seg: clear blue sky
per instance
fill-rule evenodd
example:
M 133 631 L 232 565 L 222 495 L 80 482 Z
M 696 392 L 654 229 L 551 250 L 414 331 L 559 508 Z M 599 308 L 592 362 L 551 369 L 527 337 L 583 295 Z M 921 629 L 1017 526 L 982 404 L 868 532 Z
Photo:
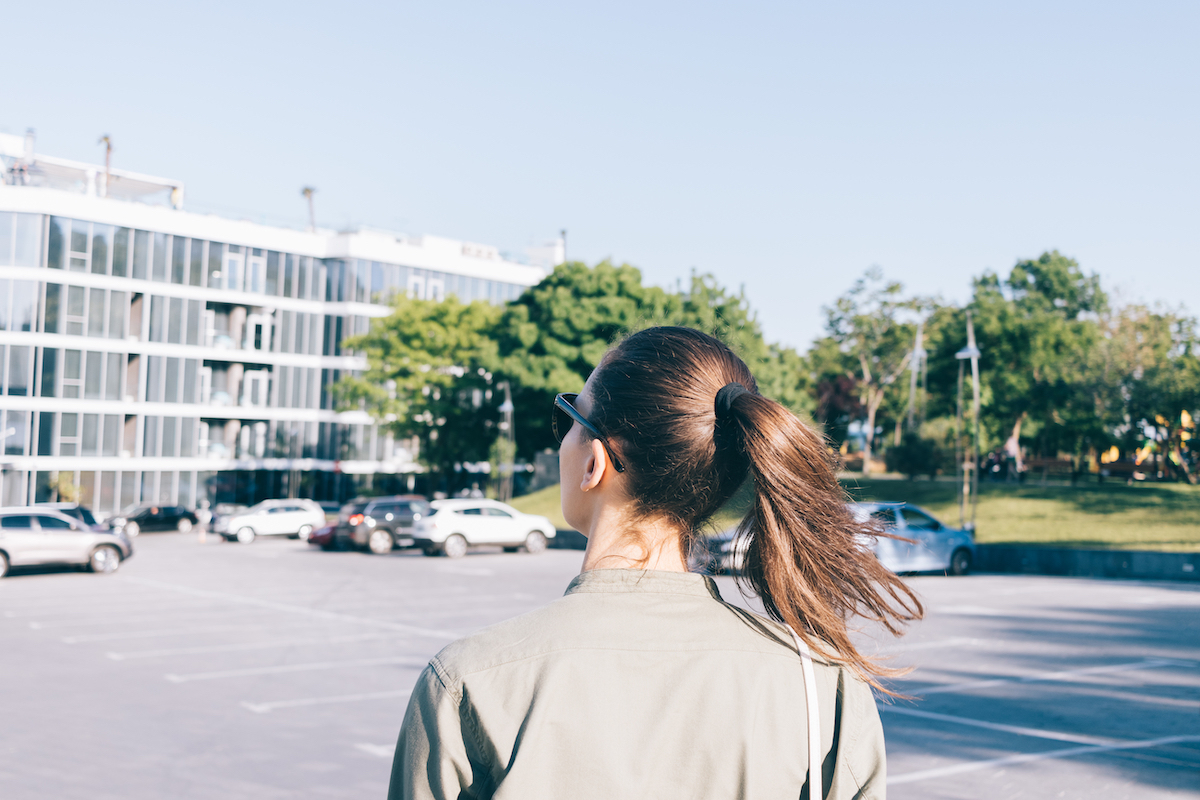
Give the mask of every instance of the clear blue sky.
M 100 134 L 112 133 L 116 166 L 183 179 L 189 208 L 302 226 L 305 216 L 300 186 L 315 185 L 318 223 L 331 226 L 360 224 L 461 238 L 518 250 L 568 228 L 571 258 L 624 260 L 642 268 L 648 281 L 670 286 L 694 268 L 745 289 L 770 338 L 803 347 L 822 330 L 821 310 L 873 263 L 917 292 L 965 300 L 972 276 L 1058 247 L 1130 301 L 1200 304 L 1200 4 L 1180 2 L 830 3 L 794 2 L 346 2 L 335 3 L 21 3 L 9 5 L 2 21 L 0 130 L 37 129 L 40 152 L 98 162 Z

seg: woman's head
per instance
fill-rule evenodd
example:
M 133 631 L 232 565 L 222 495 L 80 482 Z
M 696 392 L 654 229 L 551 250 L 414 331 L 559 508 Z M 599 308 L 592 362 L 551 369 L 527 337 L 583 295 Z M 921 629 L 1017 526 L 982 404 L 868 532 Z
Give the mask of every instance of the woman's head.
M 666 518 L 685 531 L 693 531 L 726 503 L 746 478 L 748 462 L 729 426 L 718 421 L 714 402 L 717 392 L 729 383 L 739 383 L 754 392 L 756 384 L 746 365 L 721 342 L 701 332 L 681 327 L 656 327 L 633 334 L 610 350 L 588 381 L 585 393 L 590 402 L 589 419 L 611 443 L 626 466 L 625 488 L 641 516 Z
M 751 477 L 755 491 L 751 507 L 739 527 L 739 535 L 749 537 L 743 580 L 760 596 L 770 616 L 791 625 L 818 650 L 841 659 L 866 676 L 888 673 L 860 656 L 848 638 L 845 617 L 857 613 L 897 631 L 895 622 L 921 616 L 921 605 L 903 583 L 879 564 L 861 537 L 880 533 L 851 516 L 824 438 L 781 405 L 757 393 L 757 385 L 746 364 L 721 342 L 699 331 L 681 327 L 654 327 L 631 335 L 610 349 L 588 380 L 579 402 L 582 413 L 624 464 L 621 482 L 634 514 L 645 519 L 666 521 L 679 535 L 684 553 L 699 529 Z M 602 447 L 577 424 L 563 447 Z M 568 479 L 564 474 L 564 511 L 568 503 Z

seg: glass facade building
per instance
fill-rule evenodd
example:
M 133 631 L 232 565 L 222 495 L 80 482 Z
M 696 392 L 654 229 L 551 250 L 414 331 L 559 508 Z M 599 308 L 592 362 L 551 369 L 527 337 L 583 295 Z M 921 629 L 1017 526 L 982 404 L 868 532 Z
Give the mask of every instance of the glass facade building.
M 416 467 L 412 442 L 392 440 L 365 413 L 336 411 L 330 388 L 344 373 L 366 368 L 361 356 L 342 350 L 343 339 L 366 330 L 372 318 L 388 315 L 387 299 L 399 292 L 436 301 L 450 296 L 502 304 L 544 276 L 544 268 L 503 259 L 494 248 L 433 237 L 412 238 L 372 230 L 304 232 L 182 211 L 182 184 L 135 176 L 164 203 L 141 202 L 127 184 L 123 200 L 104 191 L 122 176 L 110 172 L 98 180 L 95 167 L 73 165 L 85 177 L 70 183 L 69 162 L 49 160 L 43 173 L 27 149 L 19 158 L 9 150 L 0 202 L 0 503 L 7 506 L 74 496 L 104 515 L 141 502 L 194 506 L 203 502 L 253 502 L 266 497 L 303 496 L 337 501 L 362 490 L 403 490 Z

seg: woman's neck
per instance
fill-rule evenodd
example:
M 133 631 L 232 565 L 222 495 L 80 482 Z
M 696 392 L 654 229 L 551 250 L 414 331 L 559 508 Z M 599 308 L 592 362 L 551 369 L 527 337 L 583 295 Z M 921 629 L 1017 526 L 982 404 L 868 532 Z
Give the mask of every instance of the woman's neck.
M 602 510 L 585 532 L 588 542 L 581 571 L 600 569 L 631 569 L 688 572 L 687 560 L 680 546 L 681 536 L 677 526 L 662 518 L 631 520 L 628 514 L 606 513 Z

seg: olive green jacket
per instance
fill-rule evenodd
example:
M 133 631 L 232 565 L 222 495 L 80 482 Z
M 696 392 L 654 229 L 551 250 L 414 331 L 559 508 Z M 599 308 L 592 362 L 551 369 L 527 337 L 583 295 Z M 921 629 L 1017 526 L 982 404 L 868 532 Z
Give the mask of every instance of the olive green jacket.
M 808 798 L 807 719 L 801 662 L 786 628 L 723 602 L 712 580 L 696 574 L 615 569 L 587 571 L 574 579 L 563 597 L 538 610 L 488 628 L 449 645 L 431 661 L 416 683 L 397 742 L 389 799 L 466 798 L 585 800 L 740 798 L 755 800 Z M 840 799 L 885 797 L 885 758 L 882 728 L 870 688 L 846 669 L 819 661 L 815 661 L 823 753 L 824 797 Z

